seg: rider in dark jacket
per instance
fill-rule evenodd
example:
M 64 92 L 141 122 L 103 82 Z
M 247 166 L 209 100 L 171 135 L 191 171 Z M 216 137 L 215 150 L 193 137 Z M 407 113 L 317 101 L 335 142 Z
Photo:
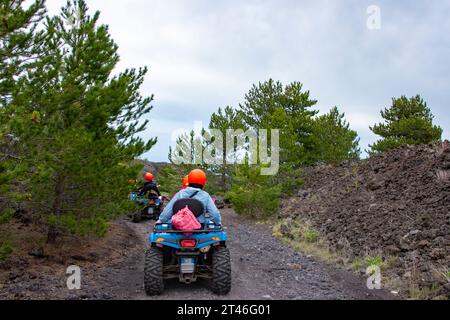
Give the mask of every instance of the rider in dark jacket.
M 144 196 L 148 193 L 149 194 L 149 198 L 156 198 L 161 195 L 161 194 L 157 186 L 153 181 L 154 178 L 152 173 L 145 173 L 144 177 L 146 181 L 144 184 L 144 186 L 140 188 L 138 192 L 139 196 Z

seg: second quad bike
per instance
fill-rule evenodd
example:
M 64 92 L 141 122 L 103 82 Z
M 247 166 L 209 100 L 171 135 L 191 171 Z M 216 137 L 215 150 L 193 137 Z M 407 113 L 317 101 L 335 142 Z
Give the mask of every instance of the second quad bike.
M 174 230 L 170 223 L 164 223 L 156 224 L 149 236 L 149 247 L 145 253 L 144 282 L 145 291 L 149 295 L 160 295 L 164 289 L 164 283 L 165 279 L 177 278 L 181 283 L 190 284 L 200 278 L 209 280 L 211 290 L 218 295 L 227 294 L 231 288 L 231 271 L 230 254 L 226 245 L 227 233 L 223 227 L 215 224 L 207 219 L 200 230 Z M 184 199 L 177 201 L 174 205 L 174 213 L 196 199 Z M 196 212 L 188 205 L 197 218 L 203 207 Z
M 157 220 L 161 212 L 163 205 L 164 201 L 164 197 L 161 196 L 153 198 L 140 197 L 138 193 L 132 192 L 134 193 L 130 193 L 130 200 L 134 201 L 138 207 L 141 207 L 137 211 L 132 214 L 132 221 L 136 223 L 140 222 L 143 219 L 148 219 Z

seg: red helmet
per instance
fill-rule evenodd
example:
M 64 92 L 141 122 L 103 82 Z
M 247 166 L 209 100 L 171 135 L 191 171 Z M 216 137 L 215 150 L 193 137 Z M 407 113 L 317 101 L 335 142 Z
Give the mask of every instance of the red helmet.
M 199 169 L 193 169 L 188 175 L 188 180 L 189 184 L 198 184 L 204 186 L 205 186 L 206 182 L 206 176 L 205 172 Z
M 154 177 L 152 173 L 145 173 L 144 177 L 146 181 L 153 181 Z
M 187 187 L 189 183 L 188 182 L 188 175 L 187 175 L 183 178 L 182 187 L 185 188 Z

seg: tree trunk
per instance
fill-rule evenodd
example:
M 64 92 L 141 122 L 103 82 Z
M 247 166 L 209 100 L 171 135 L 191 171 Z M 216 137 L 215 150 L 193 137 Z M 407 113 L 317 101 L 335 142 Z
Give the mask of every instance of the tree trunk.
M 224 147 L 223 155 L 222 174 L 222 188 L 223 192 L 226 192 L 227 189 L 226 184 L 226 165 L 227 167 L 226 158 L 226 152 Z
M 55 225 L 51 225 L 48 227 L 47 238 L 47 243 L 50 244 L 55 244 L 57 239 L 58 231 Z
M 63 207 L 63 200 L 65 185 L 65 178 L 62 174 L 58 173 L 55 184 L 55 198 L 52 209 L 53 209 L 53 213 L 56 217 L 57 221 L 61 218 Z M 55 243 L 57 239 L 58 233 L 58 229 L 56 225 L 50 225 L 48 229 L 47 239 L 47 243 Z

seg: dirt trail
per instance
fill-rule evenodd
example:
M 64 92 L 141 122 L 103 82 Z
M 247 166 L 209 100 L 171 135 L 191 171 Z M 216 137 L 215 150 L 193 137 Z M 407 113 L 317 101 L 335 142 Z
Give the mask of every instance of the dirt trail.
M 150 222 L 143 222 L 139 224 L 124 222 L 142 240 L 135 253 L 130 256 L 111 270 L 104 270 L 101 276 L 104 289 L 111 294 L 113 298 L 132 299 L 276 299 L 391 299 L 390 294 L 384 291 L 371 291 L 366 288 L 364 279 L 358 277 L 354 274 L 322 263 L 298 253 L 282 244 L 271 235 L 270 227 L 266 225 L 256 224 L 236 215 L 231 209 L 222 210 L 223 220 L 229 236 L 228 246 L 231 252 L 232 264 L 232 289 L 229 295 L 221 297 L 214 296 L 208 289 L 208 283 L 204 281 L 189 285 L 180 284 L 177 280 L 167 281 L 164 293 L 158 297 L 147 297 L 143 289 L 143 253 L 146 247 L 145 241 L 150 228 Z

